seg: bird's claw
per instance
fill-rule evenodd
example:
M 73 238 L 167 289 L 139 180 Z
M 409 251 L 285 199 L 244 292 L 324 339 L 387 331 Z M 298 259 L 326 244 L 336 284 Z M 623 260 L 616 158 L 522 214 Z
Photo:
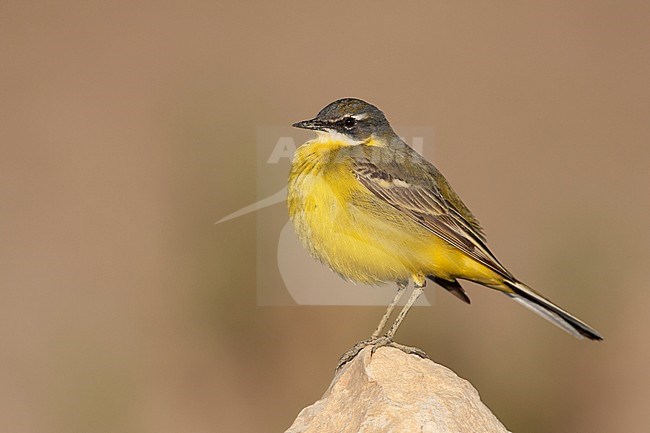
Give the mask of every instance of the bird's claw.
M 337 371 L 344 365 L 353 359 L 367 346 L 373 346 L 371 350 L 371 357 L 375 352 L 376 350 L 382 347 L 391 347 L 396 348 L 407 354 L 413 354 L 425 359 L 429 359 L 428 355 L 421 349 L 414 347 L 407 346 L 394 342 L 390 337 L 383 335 L 384 336 L 374 337 L 356 343 L 355 346 L 343 354 L 339 360 L 336 369 Z

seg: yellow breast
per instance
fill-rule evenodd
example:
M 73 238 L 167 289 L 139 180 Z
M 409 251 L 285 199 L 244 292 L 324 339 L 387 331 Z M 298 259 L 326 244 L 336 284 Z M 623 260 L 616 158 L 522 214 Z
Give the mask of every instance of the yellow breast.
M 318 139 L 306 143 L 296 151 L 289 179 L 288 190 L 288 208 L 298 237 L 313 256 L 347 279 L 367 284 L 377 284 L 389 281 L 405 281 L 412 277 L 422 278 L 429 274 L 449 279 L 462 274 L 480 279 L 491 279 L 491 272 L 430 232 L 367 190 L 354 176 L 352 170 L 352 160 L 342 152 L 345 142 Z

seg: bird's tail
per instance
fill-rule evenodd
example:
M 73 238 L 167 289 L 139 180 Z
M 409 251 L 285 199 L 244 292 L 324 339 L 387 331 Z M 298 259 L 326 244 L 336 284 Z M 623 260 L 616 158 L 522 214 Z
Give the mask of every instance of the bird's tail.
M 506 294 L 516 301 L 577 338 L 581 339 L 585 337 L 589 339 L 599 341 L 603 339 L 597 331 L 582 321 L 553 303 L 521 282 L 505 280 L 505 284 L 514 292 Z

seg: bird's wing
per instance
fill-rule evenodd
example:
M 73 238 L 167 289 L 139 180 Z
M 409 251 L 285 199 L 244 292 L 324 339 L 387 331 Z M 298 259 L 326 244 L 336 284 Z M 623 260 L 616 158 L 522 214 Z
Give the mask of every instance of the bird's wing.
M 479 225 L 474 221 L 467 221 L 455 206 L 447 201 L 438 187 L 437 170 L 424 176 L 417 176 L 411 171 L 400 172 L 399 167 L 392 166 L 381 168 L 367 159 L 354 161 L 354 175 L 364 186 L 380 199 L 388 203 L 409 217 L 434 234 L 485 266 L 506 277 L 513 277 L 498 261 L 486 246 L 481 232 L 475 226 Z

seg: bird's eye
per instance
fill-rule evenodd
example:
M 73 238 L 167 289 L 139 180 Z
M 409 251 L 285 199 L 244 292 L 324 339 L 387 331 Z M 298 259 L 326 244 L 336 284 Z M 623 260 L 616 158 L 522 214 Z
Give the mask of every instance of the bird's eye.
M 343 126 L 347 129 L 351 129 L 356 125 L 357 121 L 355 118 L 351 117 L 346 117 L 343 122 Z

